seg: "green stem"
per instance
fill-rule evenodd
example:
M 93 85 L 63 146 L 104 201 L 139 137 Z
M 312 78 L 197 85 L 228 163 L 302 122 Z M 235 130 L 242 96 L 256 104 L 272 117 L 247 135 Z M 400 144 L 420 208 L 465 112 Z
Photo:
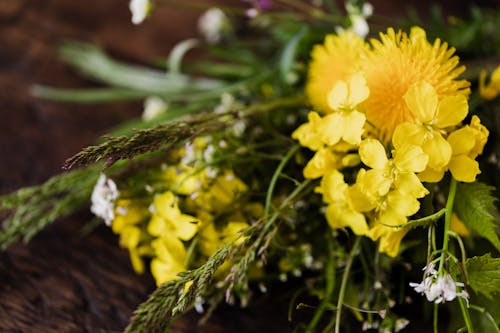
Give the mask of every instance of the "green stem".
M 456 194 L 457 182 L 453 177 L 451 179 L 448 197 L 446 205 L 445 216 L 445 222 L 442 249 L 440 263 L 438 271 L 438 276 L 442 276 L 444 265 L 448 251 L 449 239 L 449 233 L 451 222 L 451 218 L 453 210 L 454 199 Z
M 438 305 L 439 304 L 435 303 L 433 305 L 433 331 L 434 333 L 438 333 Z
M 347 283 L 349 276 L 354 257 L 358 250 L 360 243 L 362 237 L 358 236 L 355 241 L 348 258 L 347 258 L 345 270 L 342 277 L 342 280 L 337 303 L 337 310 L 335 322 L 335 333 L 340 333 L 340 325 L 341 315 Z
M 467 307 L 466 302 L 462 297 L 458 297 L 458 299 L 460 306 L 461 311 L 467 328 L 467 332 L 470 333 L 474 333 L 474 330 L 470 316 L 470 314 Z
M 300 145 L 294 145 L 287 153 L 282 160 L 276 169 L 274 173 L 270 182 L 266 196 L 265 207 L 264 219 L 267 220 L 269 215 L 272 197 L 277 181 L 282 171 L 290 159 L 300 147 Z
M 315 332 L 316 327 L 324 313 L 330 303 L 332 295 L 334 290 L 335 280 L 335 263 L 334 256 L 333 241 L 329 232 L 327 236 L 328 252 L 328 260 L 325 269 L 325 276 L 326 282 L 325 293 L 324 297 L 307 328 L 306 332 L 309 333 Z

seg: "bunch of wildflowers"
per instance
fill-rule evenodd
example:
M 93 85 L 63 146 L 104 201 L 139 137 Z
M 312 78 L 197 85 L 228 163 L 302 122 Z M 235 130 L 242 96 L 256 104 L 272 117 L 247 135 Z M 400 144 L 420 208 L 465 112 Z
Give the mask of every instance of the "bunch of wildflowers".
M 432 44 L 428 42 L 422 29 L 414 27 L 409 35 L 389 29 L 386 34 L 380 34 L 380 40 L 372 40 L 367 44 L 357 36 L 348 32 L 327 36 L 324 44 L 314 48 L 309 69 L 308 93 L 312 105 L 323 114 L 311 110 L 307 122 L 298 127 L 292 135 L 303 146 L 316 152 L 303 170 L 305 178 L 322 178 L 318 191 L 327 205 L 326 218 L 332 228 L 350 227 L 354 233 L 380 241 L 379 250 L 393 257 L 398 254 L 400 242 L 409 229 L 402 228 L 420 209 L 420 199 L 429 193 L 422 182 L 437 183 L 448 169 L 457 181 L 473 182 L 480 172 L 476 158 L 482 151 L 489 132 L 474 115 L 469 126 L 461 124 L 468 114 L 468 82 L 456 78 L 464 69 L 458 66 L 458 59 L 446 45 L 437 40 Z M 345 183 L 343 170 L 350 174 L 355 168 L 355 182 Z M 388 78 L 394 79 L 390 84 Z
M 122 190 L 114 203 L 114 217 L 110 223 L 114 232 L 120 235 L 120 245 L 128 250 L 134 269 L 139 273 L 145 272 L 144 260 L 150 261 L 150 269 L 158 285 L 176 279 L 178 273 L 201 264 L 221 246 L 235 240 L 241 236 L 241 231 L 248 227 L 251 223 L 262 216 L 262 206 L 257 203 L 250 203 L 246 197 L 248 186 L 229 169 L 220 169 L 210 164 L 214 150 L 210 137 L 199 137 L 171 154 L 176 158 L 166 163 L 158 170 L 151 170 L 148 174 L 144 193 L 139 196 L 128 196 L 130 191 Z M 230 267 L 229 262 L 225 269 Z

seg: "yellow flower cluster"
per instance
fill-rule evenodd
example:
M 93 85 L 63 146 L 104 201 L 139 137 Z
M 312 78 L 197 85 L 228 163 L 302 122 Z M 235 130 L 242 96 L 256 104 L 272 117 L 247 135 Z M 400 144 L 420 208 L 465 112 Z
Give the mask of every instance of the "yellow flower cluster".
M 379 250 L 391 256 L 397 255 L 401 241 L 408 229 L 401 228 L 420 208 L 419 200 L 429 193 L 421 182 L 439 182 L 448 170 L 457 181 L 473 182 L 480 171 L 476 158 L 482 151 L 488 136 L 488 131 L 480 122 L 478 117 L 473 116 L 470 125 L 461 125 L 468 113 L 469 82 L 456 79 L 465 69 L 458 66 L 458 57 L 453 56 L 454 50 L 439 40 L 429 43 L 423 30 L 416 27 L 409 34 L 391 29 L 380 35 L 380 40 L 371 40 L 369 44 L 353 34 L 328 35 L 324 44 L 313 49 L 306 91 L 315 110 L 309 113 L 308 121 L 297 128 L 291 136 L 315 153 L 303 170 L 305 178 L 322 178 L 317 191 L 323 195 L 323 201 L 328 205 L 325 214 L 331 228 L 351 228 L 355 234 L 366 236 L 379 241 Z M 343 170 L 355 170 L 355 181 L 347 184 Z
M 487 73 L 485 70 L 480 73 L 479 80 L 479 93 L 481 97 L 487 100 L 492 100 L 497 97 L 500 93 L 500 66 L 498 66 L 492 73 L 488 84 L 486 84 L 486 79 Z
M 253 219 L 261 218 L 263 209 L 261 205 L 249 202 L 245 197 L 248 187 L 230 170 L 216 170 L 200 164 L 205 161 L 197 155 L 205 153 L 208 147 L 206 138 L 198 138 L 189 146 L 176 152 L 178 160 L 175 164 L 164 166 L 157 177 L 157 182 L 149 187 L 163 189 L 149 197 L 140 199 L 118 199 L 115 206 L 115 218 L 112 223 L 112 230 L 120 235 L 120 245 L 128 249 L 134 269 L 139 273 L 144 272 L 144 259 L 150 260 L 150 269 L 158 285 L 176 278 L 178 273 L 201 263 L 224 244 L 242 239 L 240 231 L 246 228 Z

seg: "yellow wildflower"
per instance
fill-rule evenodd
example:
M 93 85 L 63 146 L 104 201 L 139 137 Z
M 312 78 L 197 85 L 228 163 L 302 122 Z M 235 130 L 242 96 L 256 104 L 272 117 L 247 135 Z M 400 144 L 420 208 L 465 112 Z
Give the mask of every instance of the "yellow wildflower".
M 321 133 L 318 132 L 319 126 L 322 120 L 321 116 L 317 112 L 311 111 L 308 115 L 308 122 L 301 125 L 292 133 L 292 138 L 298 140 L 302 146 L 306 147 L 314 151 L 321 149 L 324 145 L 323 141 L 322 143 Z
M 360 74 L 355 74 L 347 81 L 338 81 L 333 87 L 328 95 L 328 104 L 333 112 L 325 116 L 318 125 L 318 131 L 323 142 L 327 145 L 331 146 L 336 144 L 342 140 L 353 145 L 357 145 L 361 142 L 361 138 L 366 119 L 365 115 L 355 108 L 364 101 L 370 95 L 364 77 Z
M 479 93 L 482 98 L 487 100 L 491 100 L 497 97 L 500 93 L 500 65 L 492 73 L 490 78 L 490 82 L 486 85 L 486 79 L 487 73 L 485 70 L 481 71 L 479 78 Z
M 414 122 L 405 122 L 401 124 L 395 129 L 393 137 L 393 144 L 396 149 L 408 144 L 420 146 L 429 157 L 428 165 L 426 170 L 419 174 L 420 180 L 428 182 L 437 182 L 442 179 L 452 155 L 452 149 L 449 143 L 443 138 L 442 134 L 446 128 L 458 125 L 464 119 L 468 112 L 468 106 L 466 98 L 462 95 L 448 96 L 439 101 L 437 93 L 433 86 L 426 82 L 419 82 L 409 88 L 404 97 L 407 106 L 414 118 Z
M 186 260 L 186 250 L 183 244 L 179 239 L 170 237 L 164 237 L 154 240 L 151 244 L 154 250 L 155 257 L 151 262 L 151 272 L 156 281 L 157 285 L 160 285 L 176 278 L 178 274 L 186 269 L 184 261 Z
M 372 168 L 366 172 L 363 178 L 365 184 L 364 187 L 371 193 L 375 193 L 379 196 L 383 196 L 387 194 L 393 185 L 401 191 L 419 197 L 424 196 L 427 192 L 414 173 L 423 171 L 426 167 L 428 162 L 428 156 L 424 153 L 420 147 L 413 145 L 405 145 L 393 151 L 393 160 L 387 158 L 385 149 L 379 140 L 371 139 L 366 139 L 360 144 L 359 153 L 362 162 L 366 165 Z
M 323 44 L 316 45 L 311 54 L 311 61 L 309 65 L 308 80 L 306 87 L 306 92 L 314 109 L 328 113 L 333 111 L 327 101 L 331 88 L 340 80 L 345 80 L 356 72 L 359 72 L 359 61 L 364 54 L 368 51 L 368 47 L 364 40 L 352 32 L 347 31 L 336 35 L 327 35 Z
M 194 236 L 198 229 L 198 219 L 192 216 L 183 213 L 179 210 L 177 199 L 172 192 L 168 191 L 160 195 L 156 195 L 153 202 L 153 209 L 154 213 L 148 225 L 148 231 L 151 235 L 161 237 L 176 237 L 183 240 L 189 240 Z
M 392 228 L 392 231 L 388 232 L 389 228 L 383 225 L 379 224 L 371 229 L 370 235 L 372 239 L 379 239 L 379 252 L 385 253 L 389 256 L 394 257 L 398 254 L 400 246 L 402 240 L 409 230 L 408 228 Z
M 466 237 L 470 236 L 470 232 L 468 229 L 455 213 L 453 213 L 452 212 L 450 229 L 455 232 L 459 234 L 461 236 Z
M 163 171 L 162 178 L 166 182 L 166 186 L 176 193 L 183 195 L 188 195 L 200 190 L 206 180 L 206 173 L 202 170 L 198 170 L 197 168 L 189 166 L 183 164 L 179 164 L 175 166 L 169 166 Z
M 364 215 L 353 208 L 347 199 L 346 192 L 349 186 L 345 183 L 343 174 L 336 170 L 332 170 L 323 176 L 320 187 L 316 189 L 316 191 L 323 194 L 323 199 L 328 205 L 326 212 L 326 217 L 330 227 L 334 229 L 341 228 L 350 227 L 356 235 L 365 235 L 368 231 L 368 226 Z
M 452 156 L 449 165 L 449 169 L 454 178 L 459 181 L 466 182 L 474 182 L 478 174 L 480 173 L 479 164 L 475 159 L 482 151 L 488 136 L 488 131 L 484 126 L 480 124 L 480 120 L 477 116 L 473 116 L 470 127 L 469 124 L 451 133 L 447 140 L 452 148 Z
M 364 55 L 361 66 L 371 94 L 363 104 L 367 120 L 374 125 L 379 134 L 378 138 L 385 143 L 389 142 L 396 127 L 403 122 L 412 122 L 416 117 L 409 108 L 404 97 L 410 87 L 419 82 L 425 81 L 433 87 L 440 100 L 447 96 L 453 96 L 458 95 L 465 96 L 469 94 L 469 81 L 456 79 L 466 68 L 462 66 L 458 66 L 459 58 L 453 55 L 455 49 L 437 39 L 432 44 L 427 41 L 425 31 L 417 27 L 413 27 L 409 35 L 400 31 L 396 32 L 390 27 L 386 33 L 380 33 L 380 41 L 373 38 L 370 42 L 373 50 Z
M 116 202 L 115 214 L 115 218 L 112 223 L 112 231 L 120 235 L 120 245 L 128 250 L 132 265 L 134 269 L 138 274 L 142 274 L 144 271 L 144 264 L 141 256 L 148 255 L 151 250 L 149 244 L 141 244 L 141 240 L 144 236 L 145 232 L 141 228 L 141 223 L 148 219 L 150 215 L 149 211 L 144 207 L 138 203 L 127 199 L 121 199 Z

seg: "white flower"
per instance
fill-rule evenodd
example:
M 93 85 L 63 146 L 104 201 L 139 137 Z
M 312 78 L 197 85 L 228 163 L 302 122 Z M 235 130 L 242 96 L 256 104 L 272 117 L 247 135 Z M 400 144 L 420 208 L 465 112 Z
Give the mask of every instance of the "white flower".
M 110 226 L 112 221 L 115 217 L 114 210 L 114 201 L 118 198 L 119 192 L 115 183 L 112 179 L 107 178 L 104 174 L 101 174 L 93 190 L 91 197 L 91 212 L 105 221 L 106 225 Z
M 373 6 L 369 3 L 363 3 L 362 9 L 350 2 L 346 2 L 345 5 L 349 20 L 351 25 L 349 29 L 362 38 L 364 38 L 368 35 L 369 31 L 369 27 L 366 18 L 370 17 L 373 13 Z
M 142 116 L 142 120 L 144 121 L 148 121 L 153 119 L 166 112 L 168 108 L 168 104 L 162 99 L 156 96 L 151 96 L 146 99 L 144 103 L 144 110 Z
M 137 25 L 143 22 L 147 16 L 148 16 L 152 8 L 152 4 L 151 4 L 150 0 L 131 0 L 129 4 L 129 8 L 132 14 L 132 23 Z
M 198 21 L 198 28 L 200 32 L 209 43 L 216 43 L 220 41 L 222 34 L 226 31 L 230 30 L 230 25 L 229 21 L 227 17 L 221 9 L 217 8 L 211 8 L 201 15 Z
M 446 301 L 451 301 L 458 297 L 462 297 L 468 302 L 469 294 L 464 290 L 456 291 L 464 287 L 463 283 L 454 281 L 450 274 L 446 274 L 443 276 L 438 277 L 433 265 L 430 267 L 425 269 L 424 280 L 420 283 L 410 283 L 410 286 L 413 287 L 416 292 L 424 294 L 429 302 L 439 303 L 443 303 Z

